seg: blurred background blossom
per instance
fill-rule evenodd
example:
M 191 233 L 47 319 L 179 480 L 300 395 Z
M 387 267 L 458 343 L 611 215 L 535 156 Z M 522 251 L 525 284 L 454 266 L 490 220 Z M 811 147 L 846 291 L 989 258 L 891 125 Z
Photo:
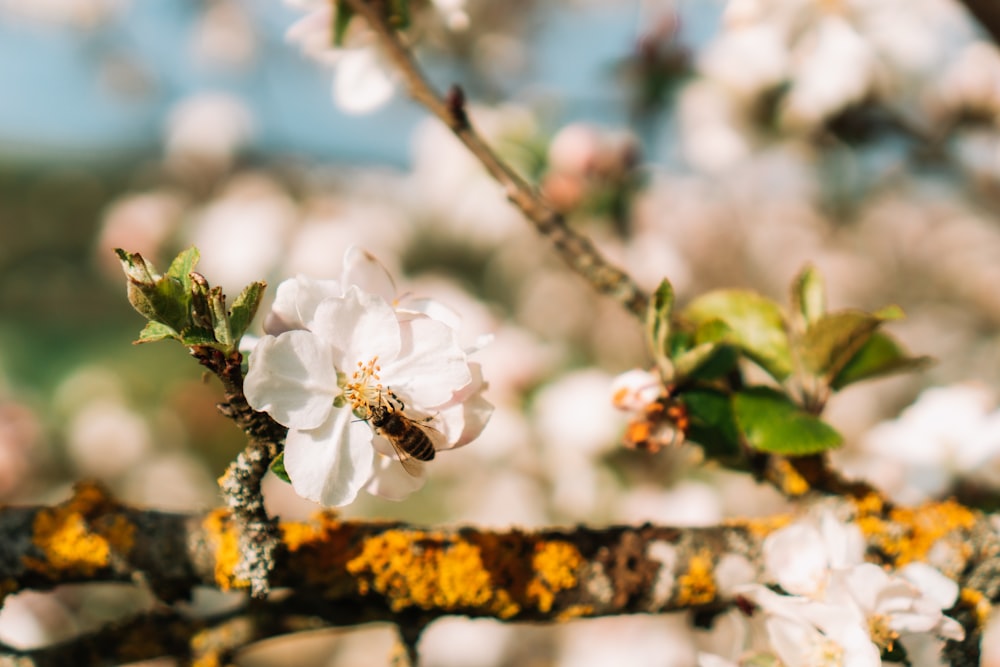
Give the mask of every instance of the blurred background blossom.
M 654 456 L 618 447 L 624 421 L 608 400 L 611 377 L 648 362 L 639 324 L 568 271 L 505 200 L 505 195 L 447 131 L 398 94 L 371 115 L 347 115 L 334 104 L 330 71 L 285 37 L 302 9 L 273 0 L 148 3 L 123 0 L 0 0 L 0 310 L 0 501 L 52 502 L 80 477 L 98 478 L 129 502 L 173 510 L 197 510 L 219 503 L 214 480 L 243 445 L 239 434 L 213 408 L 221 395 L 177 345 L 129 346 L 141 324 L 128 308 L 113 246 L 138 251 L 162 265 L 182 247 L 199 246 L 202 272 L 231 296 L 252 279 L 336 278 L 345 247 L 361 244 L 395 274 L 400 292 L 440 300 L 461 315 L 468 346 L 485 330 L 495 338 L 478 353 L 496 412 L 479 441 L 434 460 L 426 487 L 402 504 L 367 497 L 345 509 L 347 516 L 500 527 L 650 521 L 692 526 L 781 510 L 784 500 L 741 475 L 703 466 L 697 447 L 667 448 Z M 835 459 L 848 473 L 868 478 L 905 503 L 957 492 L 994 508 L 1000 485 L 1000 345 L 1000 52 L 955 0 L 737 0 L 493 2 L 438 2 L 415 18 L 421 57 L 440 86 L 460 81 L 471 100 L 470 114 L 492 144 L 608 255 L 650 289 L 668 276 L 682 302 L 717 286 L 749 287 L 782 300 L 792 277 L 808 260 L 825 274 L 832 307 L 901 305 L 909 316 L 891 328 L 911 350 L 939 361 L 922 375 L 882 380 L 835 396 L 827 415 L 849 438 Z M 450 618 L 430 626 L 423 645 L 427 665 L 582 665 L 627 659 L 633 665 L 695 665 L 694 636 L 686 617 L 599 619 L 543 629 Z M 379 665 L 392 648 L 387 628 L 377 626 L 286 640 L 248 652 L 244 664 Z M 19 597 L 0 614 L 0 637 L 41 643 L 91 626 L 78 590 Z M 265 482 L 270 511 L 290 519 L 315 510 L 271 477 Z M 108 615 L 144 603 L 133 594 L 103 593 Z M 984 664 L 999 664 L 991 647 Z

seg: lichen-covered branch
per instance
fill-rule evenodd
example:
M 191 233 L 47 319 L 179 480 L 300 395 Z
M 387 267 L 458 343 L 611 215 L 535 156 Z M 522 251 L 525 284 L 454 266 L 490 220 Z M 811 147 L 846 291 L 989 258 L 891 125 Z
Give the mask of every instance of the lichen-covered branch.
M 761 542 L 772 531 L 792 520 L 790 516 L 732 522 L 709 528 L 676 528 L 651 525 L 528 531 L 491 531 L 472 528 L 428 529 L 398 523 L 341 521 L 333 513 L 321 513 L 310 522 L 286 522 L 278 525 L 281 542 L 270 583 L 291 591 L 278 608 L 276 600 L 258 601 L 243 611 L 246 623 L 257 612 L 273 619 L 246 633 L 247 641 L 294 629 L 275 620 L 277 614 L 312 618 L 323 627 L 389 619 L 402 627 L 418 628 L 443 615 L 463 615 L 513 621 L 555 622 L 581 617 L 694 610 L 711 612 L 725 608 L 734 573 L 760 579 Z M 64 583 L 110 581 L 144 582 L 166 603 L 188 596 L 196 585 L 227 590 L 251 588 L 241 568 L 240 531 L 230 511 L 222 509 L 199 515 L 181 515 L 141 510 L 120 504 L 95 485 L 80 485 L 72 499 L 54 507 L 0 507 L 0 585 L 5 595 L 28 589 L 48 589 Z M 952 502 L 932 503 L 916 508 L 891 508 L 874 495 L 858 500 L 827 498 L 821 502 L 855 522 L 867 537 L 869 557 L 892 568 L 927 559 L 964 588 L 955 616 L 967 626 L 968 641 L 948 649 L 956 654 L 978 656 L 979 628 L 1000 592 L 1000 575 L 995 564 L 1000 544 L 990 518 Z M 160 646 L 176 646 L 175 625 L 163 623 Z M 209 627 L 186 629 L 191 637 Z
M 504 188 L 508 197 L 552 244 L 563 259 L 598 291 L 614 298 L 639 317 L 645 317 L 648 297 L 627 274 L 604 259 L 588 239 L 567 226 L 565 219 L 542 198 L 539 193 L 493 151 L 476 131 L 467 115 L 464 98 L 460 88 L 453 86 L 446 98 L 435 92 L 392 26 L 388 24 L 381 10 L 381 4 L 367 0 L 345 0 L 345 4 L 365 20 L 378 38 L 380 44 L 404 80 L 411 97 L 442 121 L 479 161 L 490 175 Z
M 225 402 L 219 406 L 220 411 L 235 422 L 248 436 L 248 445 L 229 466 L 219 482 L 226 504 L 240 524 L 240 552 L 243 556 L 238 567 L 240 577 L 250 582 L 251 595 L 256 598 L 263 598 L 269 590 L 268 577 L 274 566 L 276 552 L 280 547 L 280 538 L 275 521 L 267 515 L 261 492 L 261 482 L 285 437 L 287 430 L 264 413 L 254 411 L 247 402 L 243 391 L 242 358 L 238 351 L 228 356 L 212 348 L 193 348 L 194 354 L 202 364 L 214 372 L 224 384 Z
M 196 665 L 220 665 L 231 664 L 235 654 L 253 642 L 293 633 L 350 624 L 341 605 L 319 604 L 313 599 L 302 600 L 293 595 L 275 601 L 247 603 L 235 610 L 216 617 L 195 618 L 171 609 L 156 609 L 57 644 L 36 649 L 18 650 L 0 645 L 0 667 L 9 664 L 19 667 L 58 667 L 132 663 L 167 656 L 178 657 Z M 366 620 L 381 620 L 373 617 Z

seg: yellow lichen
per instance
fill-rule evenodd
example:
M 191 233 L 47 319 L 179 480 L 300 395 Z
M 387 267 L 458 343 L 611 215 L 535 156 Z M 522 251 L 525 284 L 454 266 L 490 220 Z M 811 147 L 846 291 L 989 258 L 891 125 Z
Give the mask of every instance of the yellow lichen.
M 135 527 L 124 516 L 118 515 L 108 520 L 100 516 L 101 511 L 111 503 L 102 489 L 95 485 L 81 484 L 70 500 L 56 507 L 42 509 L 37 512 L 33 524 L 33 544 L 42 554 L 42 558 L 25 557 L 25 565 L 33 570 L 49 575 L 60 573 L 70 573 L 91 576 L 100 569 L 111 565 L 112 554 L 127 555 L 133 546 Z
M 756 538 L 761 539 L 769 535 L 773 532 L 788 525 L 794 518 L 790 515 L 775 515 L 771 516 L 749 519 L 737 518 L 739 519 L 728 519 L 723 521 L 723 525 L 731 527 L 736 527 L 743 528 Z
M 574 587 L 577 582 L 576 573 L 583 559 L 575 546 L 565 541 L 549 541 L 536 544 L 532 564 L 534 575 L 527 586 L 526 593 L 528 598 L 535 601 L 539 610 L 544 613 L 550 612 L 557 592 Z
M 385 596 L 392 609 L 398 611 L 409 607 L 434 608 L 450 610 L 485 609 L 494 612 L 502 618 L 513 616 L 519 609 L 505 590 L 493 586 L 491 575 L 484 566 L 480 548 L 460 538 L 438 534 L 415 531 L 388 530 L 365 540 L 360 553 L 346 564 L 347 572 L 357 576 L 358 590 L 363 594 L 373 590 Z
M 715 599 L 717 588 L 714 578 L 711 552 L 704 548 L 690 559 L 686 573 L 679 576 L 677 580 L 677 589 L 676 604 L 681 607 L 694 606 L 708 603 Z
M 963 605 L 972 609 L 975 616 L 978 628 L 982 629 L 985 625 L 990 616 L 992 610 L 992 606 L 986 596 L 977 590 L 970 588 L 963 588 L 960 593 L 960 600 Z
M 887 519 L 881 515 L 882 505 L 864 499 L 864 513 L 860 502 L 857 524 L 872 543 L 890 558 L 894 567 L 901 567 L 911 562 L 925 560 L 930 549 L 940 540 L 956 531 L 971 528 L 977 519 L 975 513 L 962 505 L 951 500 L 940 502 L 931 502 L 915 508 L 896 508 L 890 511 Z
M 570 605 L 558 613 L 555 620 L 562 622 L 578 618 L 589 616 L 595 611 L 592 605 Z
M 795 468 L 786 458 L 773 458 L 772 463 L 775 472 L 778 473 L 781 490 L 786 496 L 793 497 L 799 497 L 807 493 L 811 488 L 809 483 Z
M 214 576 L 217 584 L 221 590 L 225 591 L 237 588 L 245 588 L 249 582 L 236 576 L 236 569 L 240 561 L 239 541 L 237 528 L 231 519 L 229 512 L 224 509 L 217 509 L 207 515 L 202 524 L 208 536 L 215 556 Z
M 196 657 L 192 662 L 192 667 L 220 667 L 221 664 L 218 653 L 209 653 Z

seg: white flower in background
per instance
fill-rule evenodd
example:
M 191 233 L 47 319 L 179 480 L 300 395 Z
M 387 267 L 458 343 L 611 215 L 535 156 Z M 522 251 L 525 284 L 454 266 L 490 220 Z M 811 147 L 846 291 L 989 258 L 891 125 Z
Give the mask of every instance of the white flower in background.
M 193 30 L 192 51 L 198 61 L 211 67 L 228 68 L 238 68 L 250 66 L 257 53 L 258 45 L 258 36 L 249 14 L 249 7 L 236 0 L 220 0 L 206 5 L 198 18 Z
M 372 422 L 373 415 L 383 408 L 399 414 L 428 435 L 436 451 L 466 444 L 480 434 L 493 408 L 481 395 L 485 386 L 477 365 L 469 361 L 450 326 L 413 310 L 400 308 L 391 279 L 368 254 L 352 249 L 345 258 L 344 281 L 310 281 L 302 276 L 282 284 L 267 328 L 278 335 L 264 335 L 252 353 L 244 388 L 250 405 L 289 427 L 283 462 L 297 494 L 333 507 L 351 502 L 362 488 L 387 498 L 403 498 L 422 484 L 422 465 L 409 457 L 406 472 L 396 463 L 397 451 Z
M 376 110 L 390 100 L 396 88 L 397 76 L 390 63 L 386 62 L 376 45 L 374 36 L 362 19 L 352 20 L 340 46 L 334 46 L 335 8 L 332 0 L 288 0 L 290 4 L 306 9 L 308 13 L 291 27 L 287 34 L 289 40 L 298 44 L 304 53 L 315 60 L 335 68 L 332 92 L 334 101 L 341 110 L 353 114 L 363 114 Z M 468 16 L 465 11 L 465 0 L 435 0 L 434 4 L 451 30 L 465 30 L 468 26 Z
M 76 28 L 94 28 L 116 19 L 119 15 L 128 10 L 131 4 L 128 0 L 0 0 L 0 14 L 8 14 L 15 18 L 22 18 L 39 22 L 68 26 Z
M 615 377 L 611 384 L 612 404 L 618 409 L 631 412 L 643 412 L 660 398 L 664 389 L 662 380 L 657 374 L 643 369 L 632 369 Z
M 873 641 L 881 647 L 889 647 L 902 636 L 914 634 L 931 634 L 938 637 L 956 640 L 964 639 L 964 631 L 958 622 L 944 615 L 943 609 L 951 607 L 958 597 L 958 586 L 935 569 L 925 564 L 912 564 L 894 576 L 873 563 L 862 563 L 848 570 L 834 571 L 825 598 L 827 602 L 847 609 L 854 613 L 859 623 L 867 625 Z
M 749 659 L 778 659 L 783 667 L 813 667 L 821 665 L 860 667 L 881 665 L 880 653 L 900 641 L 925 650 L 927 642 L 964 638 L 962 626 L 943 612 L 955 604 L 959 587 L 933 567 L 920 563 L 911 564 L 892 574 L 877 565 L 863 561 L 864 543 L 859 528 L 839 521 L 830 511 L 796 523 L 771 534 L 764 542 L 765 582 L 734 587 L 735 594 L 756 607 L 744 620 L 746 633 L 727 630 L 729 635 L 741 638 L 734 647 L 731 641 L 723 647 L 718 640 L 719 631 L 713 630 L 715 651 L 738 664 L 759 664 Z M 713 658 L 705 658 L 702 665 L 729 664 Z M 763 584 L 777 584 L 787 596 Z M 725 622 L 733 624 L 740 618 L 731 614 Z
M 812 519 L 796 522 L 769 535 L 764 544 L 765 569 L 769 580 L 779 584 L 786 591 L 793 594 L 822 598 L 831 572 L 852 567 L 863 563 L 865 545 L 863 536 L 857 526 L 844 523 L 827 511 L 816 520 Z
M 335 9 L 331 0 L 307 0 L 302 2 L 293 3 L 309 11 L 306 15 L 289 28 L 287 35 L 289 40 L 298 44 L 304 54 L 322 63 L 335 68 L 332 91 L 334 103 L 346 113 L 363 114 L 379 108 L 391 98 L 395 88 L 394 73 L 387 63 L 383 63 L 374 43 L 374 37 L 360 19 L 352 21 L 340 47 L 334 47 Z
M 789 58 L 783 35 L 775 26 L 767 23 L 736 27 L 723 32 L 717 40 L 709 45 L 699 60 L 699 67 L 705 75 L 718 81 L 738 95 L 754 95 L 780 84 L 788 76 Z
M 770 646 L 770 651 L 758 649 L 758 653 L 771 654 L 779 658 L 783 667 L 879 667 L 881 663 L 879 650 L 870 640 L 867 629 L 849 608 L 816 601 L 805 597 L 780 595 L 760 584 L 750 584 L 738 590 L 740 595 L 756 604 L 760 611 L 751 618 L 751 634 L 759 645 Z
M 165 145 L 168 161 L 177 168 L 183 169 L 192 165 L 203 166 L 219 171 L 229 168 L 239 151 L 249 143 L 254 133 L 254 120 L 252 111 L 240 97 L 226 92 L 203 92 L 182 99 L 171 109 L 165 130 Z
M 996 410 L 996 395 L 985 386 L 973 383 L 928 389 L 922 393 L 914 404 L 904 410 L 897 419 L 880 423 L 870 430 L 862 440 L 862 446 L 867 454 L 892 463 L 889 471 L 897 474 L 897 479 L 871 479 L 888 490 L 898 502 L 916 503 L 943 493 L 960 479 L 964 478 L 995 487 L 1000 485 L 1000 411 Z
M 613 406 L 632 415 L 621 437 L 622 445 L 655 452 L 664 447 L 678 446 L 684 443 L 686 416 L 682 408 L 672 402 L 660 377 L 649 371 L 634 369 L 617 376 L 611 384 L 611 397 Z
M 190 242 L 201 250 L 200 272 L 210 277 L 213 284 L 221 286 L 227 295 L 236 295 L 249 283 L 274 270 L 282 258 L 297 217 L 297 208 L 285 190 L 265 174 L 247 173 L 231 180 L 220 195 L 209 201 L 205 207 L 192 215 L 193 227 L 189 236 Z
M 845 18 L 833 15 L 821 18 L 793 52 L 792 73 L 794 82 L 789 92 L 784 113 L 788 121 L 797 126 L 811 126 L 819 123 L 829 116 L 862 99 L 874 84 L 876 56 L 872 47 Z

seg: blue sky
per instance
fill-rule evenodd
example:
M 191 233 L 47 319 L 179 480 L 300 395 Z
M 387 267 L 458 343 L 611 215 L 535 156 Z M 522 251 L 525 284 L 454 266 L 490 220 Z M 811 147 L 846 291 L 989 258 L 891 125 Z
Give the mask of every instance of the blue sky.
M 1 160 L 90 159 L 149 150 L 158 144 L 162 127 L 172 105 L 195 92 L 223 90 L 240 96 L 252 110 L 258 130 L 254 150 L 267 153 L 294 153 L 336 161 L 406 163 L 409 131 L 424 114 L 403 98 L 374 114 L 359 117 L 340 114 L 329 98 L 330 72 L 302 57 L 295 46 L 285 43 L 284 32 L 299 14 L 277 0 L 245 0 L 259 34 L 258 56 L 248 68 L 237 70 L 211 69 L 194 59 L 188 46 L 198 9 L 196 3 L 173 0 L 141 0 L 108 24 L 89 31 L 35 23 L 0 14 L 0 155 Z M 531 46 L 530 95 L 560 100 L 559 112 L 568 118 L 585 118 L 613 124 L 624 122 L 620 91 L 608 85 L 612 63 L 626 54 L 636 38 L 637 7 L 623 4 L 558 12 L 543 16 Z M 115 62 L 141 74 L 139 90 L 123 91 L 110 86 L 106 71 Z M 688 38 L 704 39 L 718 13 L 696 11 L 684 21 Z M 444 87 L 456 74 L 438 66 L 431 74 Z M 720 2 L 702 2 L 701 6 L 719 6 Z

